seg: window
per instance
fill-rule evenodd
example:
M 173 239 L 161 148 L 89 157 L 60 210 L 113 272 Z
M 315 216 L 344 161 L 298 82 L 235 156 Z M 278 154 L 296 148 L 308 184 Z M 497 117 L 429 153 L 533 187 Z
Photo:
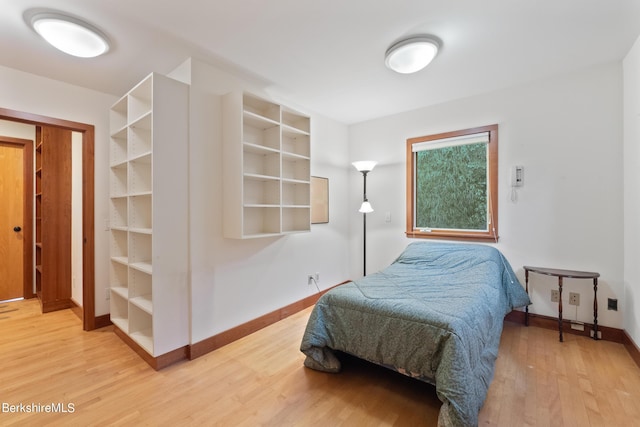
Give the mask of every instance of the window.
M 482 127 L 434 135 L 412 138 L 407 140 L 407 224 L 406 234 L 410 237 L 497 241 L 498 235 L 498 218 L 497 175 L 498 153 L 498 124 Z

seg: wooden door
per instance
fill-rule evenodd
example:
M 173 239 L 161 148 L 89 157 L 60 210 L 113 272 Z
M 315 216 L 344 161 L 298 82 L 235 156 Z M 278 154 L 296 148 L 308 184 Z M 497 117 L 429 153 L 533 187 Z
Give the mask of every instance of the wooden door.
M 36 243 L 41 251 L 39 262 L 36 266 L 36 289 L 40 298 L 43 313 L 73 307 L 71 299 L 71 223 L 72 219 L 71 210 L 71 156 L 72 130 L 41 125 L 36 131 L 38 142 L 36 149 L 41 151 L 41 191 L 40 198 L 41 222 L 36 218 Z M 38 263 L 38 251 L 36 257 Z
M 24 281 L 24 212 L 24 151 L 23 147 L 7 144 L 0 142 L 0 301 L 23 297 Z

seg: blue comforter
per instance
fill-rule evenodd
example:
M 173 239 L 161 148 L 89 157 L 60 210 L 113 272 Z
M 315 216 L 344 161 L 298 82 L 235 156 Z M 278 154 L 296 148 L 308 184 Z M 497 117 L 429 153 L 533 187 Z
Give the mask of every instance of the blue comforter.
M 342 351 L 434 384 L 439 398 L 443 403 L 439 417 L 439 426 L 476 426 L 493 374 L 505 315 L 514 308 L 530 304 L 530 300 L 506 259 L 497 249 L 486 245 L 433 242 L 417 242 L 409 245 L 391 265 L 382 271 L 332 289 L 320 298 L 312 312 L 302 340 L 301 351 L 306 355 L 305 366 L 327 372 L 338 372 L 341 365 L 333 350 Z

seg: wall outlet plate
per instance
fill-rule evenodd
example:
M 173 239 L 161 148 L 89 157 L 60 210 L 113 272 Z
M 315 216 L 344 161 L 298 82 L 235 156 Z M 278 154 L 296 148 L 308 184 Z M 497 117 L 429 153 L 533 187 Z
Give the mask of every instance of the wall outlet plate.
M 559 302 L 559 290 L 551 290 L 551 302 Z
M 569 304 L 572 305 L 579 306 L 580 304 L 580 293 L 570 292 L 569 297 Z

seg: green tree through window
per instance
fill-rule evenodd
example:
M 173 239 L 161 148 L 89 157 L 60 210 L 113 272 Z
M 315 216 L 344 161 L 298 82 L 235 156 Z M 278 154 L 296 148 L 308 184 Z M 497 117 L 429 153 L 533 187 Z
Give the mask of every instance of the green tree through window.
M 430 229 L 436 228 L 447 229 L 478 230 L 486 231 L 488 227 L 487 208 L 487 143 L 477 143 L 465 145 L 455 146 L 416 152 L 416 227 Z
M 498 125 L 482 127 L 415 138 L 407 139 L 407 235 L 411 237 L 496 240 L 498 219 L 497 210 L 497 191 Z

